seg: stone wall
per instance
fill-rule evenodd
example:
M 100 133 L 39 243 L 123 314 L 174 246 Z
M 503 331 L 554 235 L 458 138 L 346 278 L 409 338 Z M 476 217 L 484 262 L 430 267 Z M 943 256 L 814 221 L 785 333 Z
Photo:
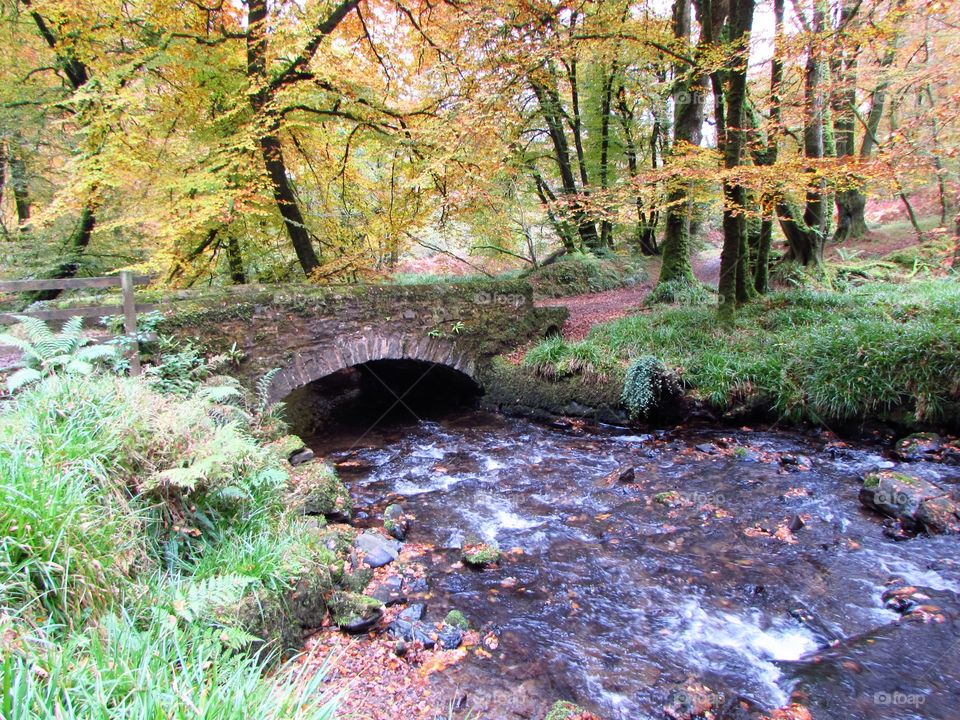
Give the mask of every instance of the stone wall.
M 280 368 L 271 388 L 271 400 L 279 400 L 298 387 L 343 368 L 378 359 L 416 359 L 450 366 L 480 382 L 492 357 L 544 336 L 561 325 L 567 314 L 564 308 L 535 308 L 530 287 L 524 282 L 475 281 L 432 285 L 362 285 L 323 287 L 304 285 L 252 286 L 207 293 L 193 292 L 178 294 L 165 303 L 159 332 L 193 340 L 209 351 L 222 352 L 234 346 L 244 355 L 238 375 L 251 384 L 272 368 Z

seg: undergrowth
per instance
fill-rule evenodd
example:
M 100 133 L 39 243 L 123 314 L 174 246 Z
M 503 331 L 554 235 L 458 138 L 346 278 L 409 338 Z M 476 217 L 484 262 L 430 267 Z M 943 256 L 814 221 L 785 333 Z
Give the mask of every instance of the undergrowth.
M 318 688 L 319 679 L 298 678 L 290 667 L 265 677 L 264 666 L 278 658 L 281 650 L 235 611 L 252 597 L 279 605 L 300 577 L 327 575 L 338 559 L 289 507 L 290 475 L 285 460 L 264 444 L 283 431 L 273 410 L 189 352 L 189 361 L 139 379 L 70 370 L 70 358 L 57 361 L 6 402 L 0 416 L 0 691 L 0 717 L 10 720 L 33 718 L 331 718 L 335 704 Z M 251 655 L 248 648 L 267 642 L 266 650 Z M 75 343 L 64 352 L 80 353 L 83 343 Z
M 574 253 L 565 256 L 553 263 L 533 270 L 526 275 L 527 280 L 533 288 L 537 297 L 560 297 L 615 289 L 636 285 L 647 279 L 647 273 L 636 260 L 611 254 L 597 256 L 586 253 Z
M 788 419 L 824 424 L 891 415 L 912 423 L 936 423 L 955 419 L 960 396 L 960 286 L 953 279 L 931 279 L 905 284 L 868 283 L 842 292 L 799 289 L 773 293 L 740 308 L 733 330 L 726 331 L 716 326 L 714 305 L 663 306 L 595 327 L 583 343 L 607 363 L 627 363 L 644 356 L 653 357 L 679 376 L 688 393 L 721 410 L 755 406 L 771 410 Z M 524 362 L 546 377 L 559 373 L 573 346 L 551 338 L 530 350 Z

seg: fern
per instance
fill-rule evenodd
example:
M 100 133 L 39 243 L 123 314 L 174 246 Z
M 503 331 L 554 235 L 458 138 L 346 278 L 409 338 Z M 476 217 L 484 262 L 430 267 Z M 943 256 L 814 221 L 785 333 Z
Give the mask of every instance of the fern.
M 66 321 L 59 333 L 54 332 L 45 321 L 27 316 L 16 316 L 21 330 L 26 337 L 22 338 L 11 334 L 0 334 L 0 343 L 16 347 L 22 351 L 21 368 L 7 379 L 8 392 L 13 392 L 46 376 L 61 373 L 80 375 L 88 375 L 94 372 L 100 362 L 116 358 L 116 348 L 110 345 L 88 346 L 89 339 L 82 335 L 82 317 L 75 316 Z
M 216 610 L 236 604 L 242 597 L 244 592 L 254 579 L 248 576 L 236 574 L 225 574 L 198 581 L 185 582 L 176 587 L 171 605 L 172 614 L 180 620 L 190 623 L 210 618 Z
M 264 415 L 270 406 L 270 392 L 273 381 L 280 372 L 280 368 L 273 368 L 259 378 L 256 384 L 256 401 L 255 410 L 258 415 Z

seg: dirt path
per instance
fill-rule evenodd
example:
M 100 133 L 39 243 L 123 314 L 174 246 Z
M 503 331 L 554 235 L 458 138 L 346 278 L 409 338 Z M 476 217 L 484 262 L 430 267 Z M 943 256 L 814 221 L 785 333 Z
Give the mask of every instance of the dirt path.
M 636 287 L 536 301 L 538 306 L 566 306 L 571 314 L 562 329 L 564 339 L 576 341 L 585 338 L 592 326 L 632 314 L 642 307 L 646 298 L 653 288 L 659 273 L 659 259 L 655 259 L 648 268 L 649 279 Z M 719 276 L 720 259 L 718 249 L 711 248 L 694 257 L 692 262 L 694 273 L 698 280 L 712 287 L 716 286 Z

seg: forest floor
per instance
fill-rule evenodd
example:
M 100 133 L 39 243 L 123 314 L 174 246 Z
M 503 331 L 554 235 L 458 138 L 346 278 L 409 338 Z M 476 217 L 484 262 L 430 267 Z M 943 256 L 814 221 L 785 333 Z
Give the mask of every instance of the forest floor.
M 660 258 L 652 258 L 647 266 L 649 278 L 641 284 L 632 287 L 600 292 L 546 299 L 537 302 L 537 306 L 565 306 L 571 312 L 563 327 L 563 335 L 565 339 L 573 341 L 584 339 L 594 325 L 617 319 L 641 311 L 647 297 L 655 285 L 660 269 Z M 718 246 L 709 245 L 692 258 L 694 274 L 699 281 L 711 287 L 716 287 L 719 277 L 720 259 Z

